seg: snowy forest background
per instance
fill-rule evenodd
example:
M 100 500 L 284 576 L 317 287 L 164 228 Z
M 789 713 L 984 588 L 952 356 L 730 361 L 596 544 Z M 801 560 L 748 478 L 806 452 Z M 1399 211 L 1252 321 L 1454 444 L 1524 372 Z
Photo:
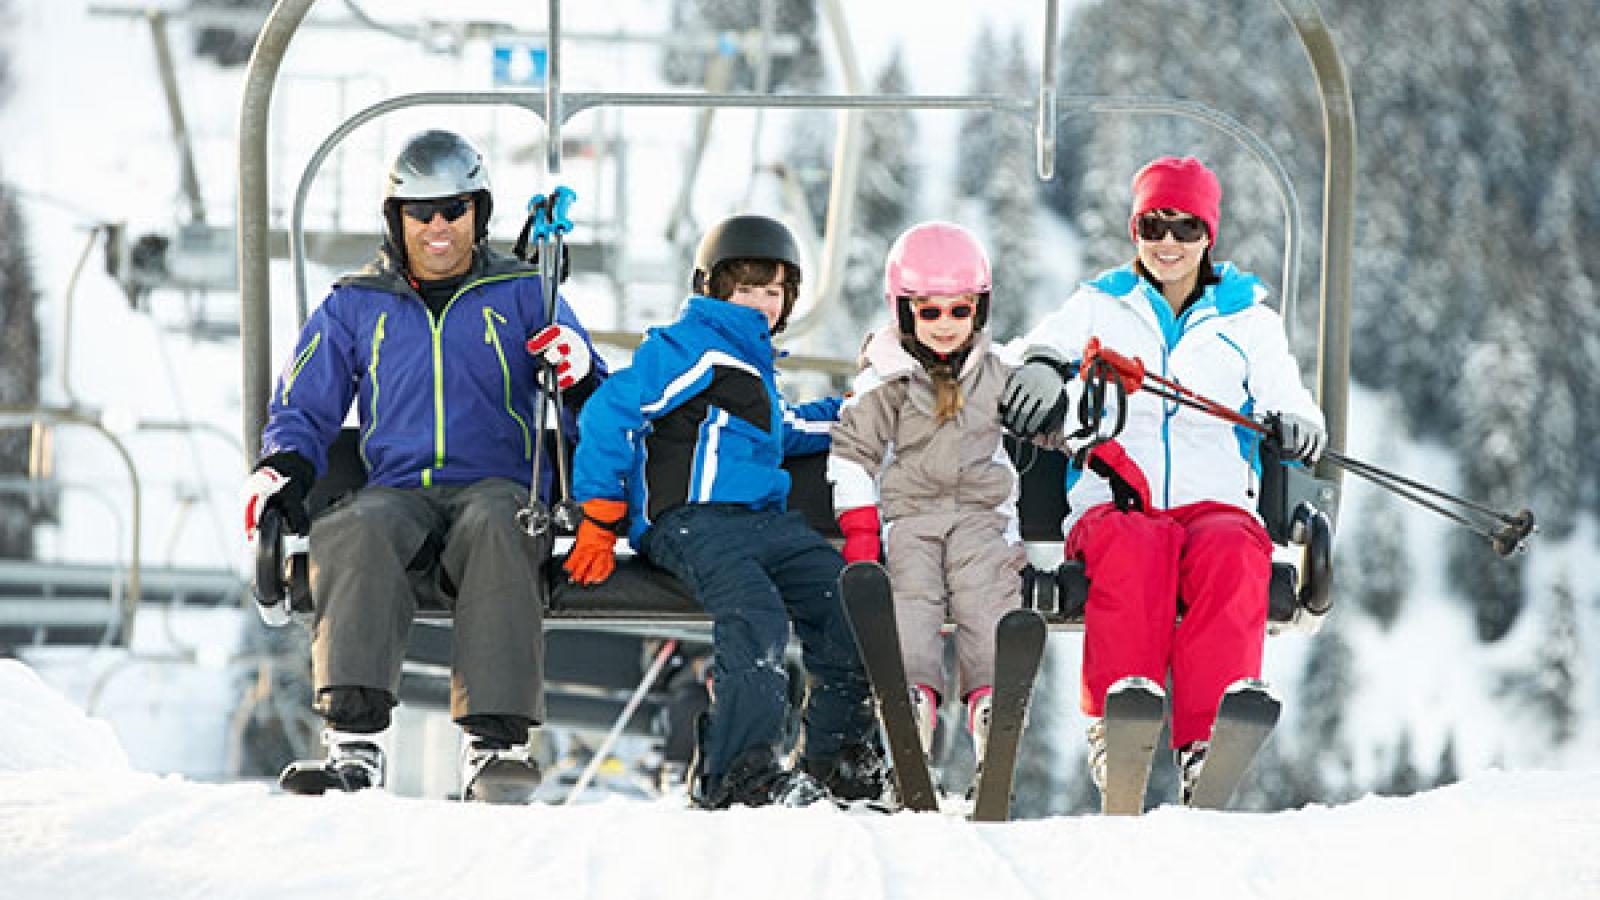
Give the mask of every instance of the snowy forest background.
M 1402 794 L 1453 781 L 1462 773 L 1456 730 L 1476 730 L 1470 765 L 1584 765 L 1600 731 L 1600 688 L 1586 655 L 1600 637 L 1600 598 L 1582 574 L 1593 552 L 1600 479 L 1587 451 L 1600 437 L 1600 259 L 1589 240 L 1600 224 L 1600 18 L 1588 0 L 1348 0 L 1321 6 L 1348 69 L 1359 127 L 1352 375 L 1382 419 L 1351 439 L 1358 456 L 1388 465 L 1402 439 L 1421 446 L 1429 478 L 1500 509 L 1534 508 L 1542 530 L 1528 555 L 1505 562 L 1464 530 L 1419 529 L 1417 516 L 1393 497 L 1347 484 L 1336 554 L 1335 612 L 1304 647 L 1281 650 L 1293 670 L 1274 674 L 1292 713 L 1256 769 L 1241 806 L 1268 810 L 1335 802 L 1371 792 Z M 912 221 L 937 215 L 971 224 L 987 239 L 999 286 L 991 328 L 1011 338 L 1057 303 L 1074 278 L 1126 261 L 1127 180 L 1142 162 L 1161 153 L 1193 153 L 1216 167 L 1225 187 L 1221 256 L 1276 282 L 1282 264 L 1281 215 L 1267 177 L 1228 140 L 1188 120 L 1125 116 L 1082 116 L 1063 125 L 1053 182 L 1035 179 L 1030 122 L 976 113 L 960 122 L 954 150 L 936 146 L 917 115 L 890 112 L 866 117 L 865 161 L 846 291 L 851 316 L 833 321 L 817 343 L 847 348 L 882 318 L 881 261 L 892 238 Z M 1322 165 L 1320 116 L 1308 64 L 1284 18 L 1268 0 L 1108 0 L 1071 4 L 1061 44 L 1061 93 L 1178 96 L 1226 111 L 1263 137 L 1284 162 L 1300 196 L 1306 228 L 1296 350 L 1313 372 Z M 1083 811 L 1092 805 L 1076 735 L 1051 723 L 1076 706 L 1074 656 L 1052 650 L 1026 747 L 1017 808 L 1024 817 Z M 30 265 L 24 229 L 10 229 L 0 252 L 0 405 L 29 406 L 40 397 L 39 319 L 50 315 Z M 1480 691 L 1496 725 L 1407 717 L 1404 705 L 1381 699 L 1410 689 L 1392 661 L 1456 632 L 1471 636 L 1449 663 L 1462 692 Z M 1029 97 L 1036 89 L 1039 15 L 989 17 L 969 36 L 967 90 Z M 813 2 L 782 0 L 777 21 L 812 51 L 779 63 L 770 74 L 775 92 L 835 91 Z M 811 213 L 823 220 L 834 117 L 800 112 L 786 118 L 782 164 L 808 177 Z M 757 0 L 673 0 L 673 28 L 747 29 L 758 20 Z M 0 557 L 30 559 L 32 531 L 51 511 L 23 495 L 0 492 Z M 883 93 L 931 93 L 905 51 L 911 37 L 873 64 L 873 90 Z M 219 68 L 239 65 L 250 36 L 197 30 L 191 51 Z M 658 75 L 670 85 L 704 87 L 707 61 L 702 54 L 662 51 Z M 27 473 L 28 430 L 0 428 L 0 478 Z M 1447 614 L 1413 608 L 1436 567 Z M 931 179 L 954 179 L 953 203 L 928 209 Z M 1484 760 L 1484 727 L 1519 735 Z M 1061 242 L 1076 243 L 1079 271 L 1061 271 Z M 751 89 L 757 73 L 736 67 L 727 90 Z M 13 191 L 0 192 L 0 217 L 17 222 Z M 265 9 L 264 1 L 194 4 Z M 1155 789 L 1175 776 L 1162 764 Z

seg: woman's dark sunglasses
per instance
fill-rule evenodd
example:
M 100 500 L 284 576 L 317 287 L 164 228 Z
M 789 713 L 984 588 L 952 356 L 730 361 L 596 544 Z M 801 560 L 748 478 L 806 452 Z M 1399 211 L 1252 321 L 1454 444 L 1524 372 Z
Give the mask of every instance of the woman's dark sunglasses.
M 1137 230 L 1140 238 L 1147 241 L 1158 241 L 1163 239 L 1166 234 L 1170 233 L 1180 242 L 1192 242 L 1205 238 L 1208 232 L 1205 223 L 1199 219 L 1191 216 L 1170 219 L 1148 214 L 1137 218 Z
M 403 201 L 400 208 L 404 215 L 418 222 L 425 224 L 431 222 L 436 214 L 442 214 L 447 222 L 454 222 L 461 218 L 472 206 L 472 199 L 463 197 L 452 197 L 437 199 Z
M 952 319 L 963 320 L 972 317 L 975 311 L 975 306 L 970 303 L 956 303 L 947 308 L 934 305 L 924 305 L 915 307 L 915 312 L 918 318 L 927 322 L 933 322 L 938 320 L 947 312 Z

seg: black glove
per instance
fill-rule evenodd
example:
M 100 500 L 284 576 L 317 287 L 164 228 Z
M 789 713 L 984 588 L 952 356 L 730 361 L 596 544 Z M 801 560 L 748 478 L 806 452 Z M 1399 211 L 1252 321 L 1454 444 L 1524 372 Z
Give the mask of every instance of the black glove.
M 246 481 L 241 493 L 244 503 L 245 530 L 248 538 L 254 540 L 260 517 L 267 509 L 277 508 L 285 518 L 291 532 L 304 535 L 309 533 L 310 519 L 306 505 L 306 499 L 315 476 L 315 467 L 303 455 L 293 451 L 281 451 L 263 458 Z
M 1305 417 L 1286 412 L 1271 412 L 1264 417 L 1263 423 L 1268 429 L 1268 439 L 1277 444 L 1285 458 L 1298 460 L 1308 465 L 1314 465 L 1320 457 L 1326 445 L 1326 432 L 1313 421 Z
M 1071 376 L 1071 367 L 1060 355 L 1050 348 L 1034 347 L 1029 349 L 1023 365 L 1011 374 L 1004 389 L 1000 409 L 1003 425 L 1021 438 L 1028 439 L 1044 433 L 1060 430 L 1069 410 L 1070 400 L 1065 391 L 1066 380 Z

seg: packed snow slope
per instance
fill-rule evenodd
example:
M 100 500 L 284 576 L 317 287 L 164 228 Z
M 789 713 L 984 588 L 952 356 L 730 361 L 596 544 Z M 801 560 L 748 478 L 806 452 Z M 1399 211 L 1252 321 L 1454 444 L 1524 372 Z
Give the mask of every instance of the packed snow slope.
M 314 799 L 280 795 L 258 783 L 209 784 L 132 770 L 108 727 L 89 719 L 21 662 L 0 662 L 0 896 L 9 900 L 114 898 L 125 900 L 339 898 L 652 898 L 656 900 L 1024 898 L 1062 897 L 1307 898 L 1594 898 L 1600 892 L 1600 771 L 1491 773 L 1405 800 L 1369 797 L 1345 806 L 1269 814 L 1197 812 L 1167 806 L 1136 820 L 1081 817 L 981 826 L 935 814 L 847 814 L 828 808 L 692 812 L 664 802 L 506 808 L 401 798 L 379 791 Z

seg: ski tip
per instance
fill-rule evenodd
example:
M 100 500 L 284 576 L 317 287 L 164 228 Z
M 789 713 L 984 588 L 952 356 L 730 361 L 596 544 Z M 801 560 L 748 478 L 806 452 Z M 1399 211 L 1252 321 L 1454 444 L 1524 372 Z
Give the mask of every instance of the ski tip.
M 1113 683 L 1107 691 L 1108 696 L 1126 692 L 1141 692 L 1160 697 L 1165 697 L 1165 691 L 1163 687 L 1152 679 L 1142 676 L 1126 676 Z
M 877 561 L 863 560 L 845 564 L 841 574 L 841 578 L 853 577 L 887 575 L 884 567 Z
M 999 623 L 1000 627 L 1038 629 L 1047 629 L 1047 624 L 1044 618 L 1037 610 L 1028 608 L 1015 608 L 1004 614 Z
M 1269 683 L 1261 679 L 1252 677 L 1238 679 L 1230 684 L 1225 690 L 1225 694 L 1253 693 L 1262 694 L 1275 700 L 1279 699 L 1276 692 Z

